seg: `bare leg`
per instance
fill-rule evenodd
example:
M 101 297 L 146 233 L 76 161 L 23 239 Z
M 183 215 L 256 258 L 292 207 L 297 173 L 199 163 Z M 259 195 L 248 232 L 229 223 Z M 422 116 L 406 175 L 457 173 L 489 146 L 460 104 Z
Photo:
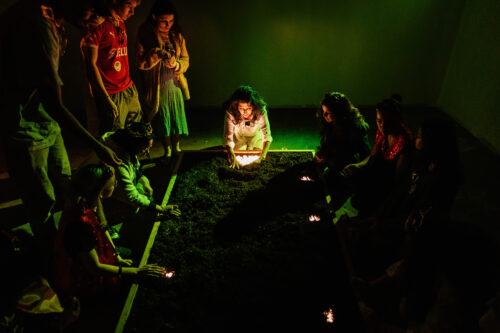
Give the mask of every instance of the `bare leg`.
M 170 136 L 165 136 L 162 141 L 162 144 L 164 148 L 164 157 L 170 158 L 172 154 L 171 144 L 171 140 Z
M 179 154 L 181 151 L 179 143 L 179 136 L 178 134 L 176 135 L 172 135 L 172 149 L 174 153 L 175 154 Z

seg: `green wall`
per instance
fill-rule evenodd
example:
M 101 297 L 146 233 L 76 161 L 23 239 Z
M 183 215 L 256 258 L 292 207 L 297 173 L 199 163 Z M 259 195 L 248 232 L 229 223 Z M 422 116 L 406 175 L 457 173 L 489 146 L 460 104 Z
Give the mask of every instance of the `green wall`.
M 372 105 L 394 92 L 400 92 L 406 103 L 432 105 L 437 101 L 457 30 L 464 0 L 327 0 L 255 0 L 221 1 L 175 0 L 191 58 L 191 67 L 187 73 L 192 95 L 191 106 L 219 106 L 239 84 L 250 84 L 260 91 L 271 106 L 309 106 L 317 104 L 325 92 L 335 90 L 345 92 L 356 105 Z M 83 106 L 80 57 L 78 47 L 79 32 L 71 26 L 68 30 L 70 42 L 61 66 L 61 74 L 65 82 L 64 101 L 76 113 L 81 112 Z M 127 21 L 131 64 L 134 59 L 133 52 L 137 28 L 147 16 L 153 0 L 143 0 L 134 17 Z M 134 69 L 131 74 L 138 84 L 138 72 Z M 13 0 L 4 0 L 0 6 L 1 10 Z
M 407 103 L 434 105 L 438 97 L 455 36 L 464 0 L 453 1 L 441 0 L 377 0 L 338 1 L 258 0 L 220 1 L 200 2 L 192 0 L 176 1 L 191 57 L 191 68 L 187 74 L 192 90 L 192 105 L 219 105 L 239 84 L 247 83 L 255 86 L 272 106 L 301 106 L 316 105 L 326 91 L 337 90 L 346 92 L 356 104 L 373 104 L 395 92 L 400 92 Z M 148 1 L 144 1 L 138 12 L 150 6 Z
M 500 149 L 500 132 L 498 128 L 500 120 L 500 2 L 496 0 L 485 0 L 479 1 L 467 0 L 464 9 L 463 14 L 439 99 L 437 104 L 473 134 L 487 144 L 498 153 Z

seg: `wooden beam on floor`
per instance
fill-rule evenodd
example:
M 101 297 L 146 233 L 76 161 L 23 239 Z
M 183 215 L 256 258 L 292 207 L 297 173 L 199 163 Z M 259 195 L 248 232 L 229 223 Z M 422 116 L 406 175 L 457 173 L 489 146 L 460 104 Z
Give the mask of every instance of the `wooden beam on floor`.
M 117 333 L 122 333 L 124 329 L 132 308 L 135 297 L 138 291 L 139 285 L 138 283 L 133 283 L 130 289 L 121 314 L 114 332 Z M 139 267 L 147 264 L 148 259 L 158 231 L 161 221 L 155 221 L 149 236 L 147 244 L 144 251 L 140 262 Z M 184 153 L 181 153 L 178 158 L 176 162 L 175 166 L 166 191 L 162 201 L 162 206 L 167 204 L 176 181 L 177 176 L 177 172 L 181 163 Z

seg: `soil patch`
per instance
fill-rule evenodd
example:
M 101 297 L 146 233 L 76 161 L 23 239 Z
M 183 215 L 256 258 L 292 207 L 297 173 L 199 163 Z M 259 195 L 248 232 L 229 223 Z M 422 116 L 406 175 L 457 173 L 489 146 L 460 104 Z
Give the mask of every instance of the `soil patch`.
M 337 236 L 326 207 L 322 185 L 316 178 L 312 166 L 312 156 L 310 152 L 272 153 L 268 154 L 268 159 L 259 165 L 251 165 L 239 170 L 229 169 L 225 155 L 213 153 L 186 153 L 169 203 L 179 204 L 183 216 L 162 223 L 148 262 L 164 265 L 176 271 L 176 276 L 171 280 L 156 281 L 141 285 L 126 327 L 127 332 L 188 332 L 225 331 L 236 332 L 258 329 L 290 330 L 305 329 L 309 332 L 323 331 L 358 332 L 360 322 L 337 241 Z M 333 324 L 327 323 L 323 312 L 332 307 L 336 317 Z M 304 182 L 299 179 L 308 174 L 315 182 Z M 321 220 L 317 222 L 309 222 L 310 215 L 317 215 Z

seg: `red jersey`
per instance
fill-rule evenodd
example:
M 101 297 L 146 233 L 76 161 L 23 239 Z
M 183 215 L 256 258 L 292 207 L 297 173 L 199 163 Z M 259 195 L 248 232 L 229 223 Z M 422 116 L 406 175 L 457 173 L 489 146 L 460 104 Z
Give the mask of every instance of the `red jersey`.
M 110 94 L 114 94 L 123 91 L 131 86 L 133 82 L 129 74 L 129 69 L 126 28 L 124 22 L 111 17 L 106 17 L 102 23 L 93 28 L 85 38 L 84 45 L 98 48 L 98 54 L 97 65 L 106 90 Z

